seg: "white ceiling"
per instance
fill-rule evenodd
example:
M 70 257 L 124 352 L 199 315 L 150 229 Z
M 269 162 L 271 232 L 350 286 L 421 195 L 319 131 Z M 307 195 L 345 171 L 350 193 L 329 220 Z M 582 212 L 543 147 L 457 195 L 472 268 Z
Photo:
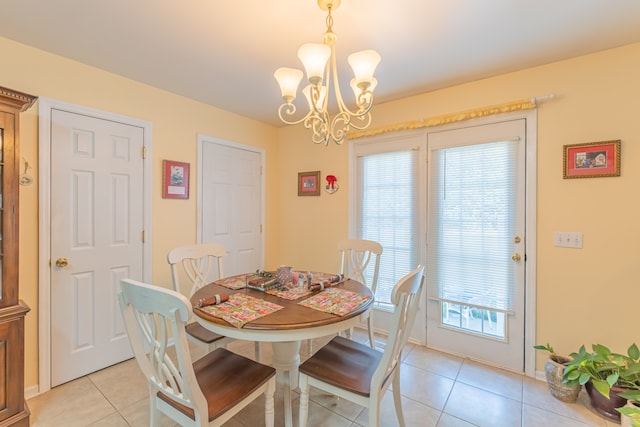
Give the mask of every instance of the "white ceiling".
M 280 66 L 302 68 L 296 56 L 298 48 L 304 42 L 320 42 L 325 29 L 325 15 L 312 0 L 1 0 L 0 5 L 0 36 L 42 49 L 248 117 L 278 125 L 277 108 L 282 100 L 272 72 Z M 382 102 L 640 41 L 640 0 L 343 0 L 341 6 L 333 13 L 341 86 L 352 78 L 346 58 L 352 52 L 370 48 L 377 50 L 383 57 L 377 71 L 376 102 Z M 341 89 L 346 96 L 353 94 L 347 86 Z

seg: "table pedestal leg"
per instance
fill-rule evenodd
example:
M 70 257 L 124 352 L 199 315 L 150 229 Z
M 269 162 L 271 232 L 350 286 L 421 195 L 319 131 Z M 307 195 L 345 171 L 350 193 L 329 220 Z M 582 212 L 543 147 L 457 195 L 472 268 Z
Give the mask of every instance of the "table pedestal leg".
M 300 358 L 299 354 L 300 346 L 300 341 L 293 341 L 289 342 L 272 342 L 273 354 L 273 365 L 279 374 L 284 374 L 285 381 L 284 386 L 285 423 L 285 427 L 292 427 L 292 415 L 291 390 L 298 387 L 298 367 L 300 363 Z

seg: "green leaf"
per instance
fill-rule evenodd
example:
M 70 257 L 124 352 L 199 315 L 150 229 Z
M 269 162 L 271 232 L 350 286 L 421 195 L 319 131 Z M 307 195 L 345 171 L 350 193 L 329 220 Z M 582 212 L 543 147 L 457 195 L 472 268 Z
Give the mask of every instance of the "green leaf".
M 581 373 L 578 380 L 579 384 L 583 385 L 587 383 L 591 377 L 591 376 L 588 372 L 586 373 Z
M 597 391 L 601 394 L 609 400 L 610 385 L 605 381 L 600 380 L 593 378 L 592 380 L 592 384 Z
M 631 359 L 638 360 L 640 357 L 640 350 L 636 344 L 634 342 L 629 348 L 627 352 L 627 353 Z
M 606 381 L 610 387 L 616 384 L 617 380 L 618 382 L 619 374 L 616 372 L 613 373 L 607 376 Z

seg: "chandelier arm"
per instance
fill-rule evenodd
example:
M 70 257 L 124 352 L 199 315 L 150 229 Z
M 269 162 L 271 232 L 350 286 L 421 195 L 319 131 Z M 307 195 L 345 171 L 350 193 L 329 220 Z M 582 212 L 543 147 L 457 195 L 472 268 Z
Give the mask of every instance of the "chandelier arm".
M 301 118 L 296 120 L 287 120 L 283 115 L 284 112 L 287 116 L 291 116 L 295 114 L 296 108 L 294 104 L 290 103 L 282 103 L 278 109 L 278 113 L 280 120 L 286 124 L 291 125 L 295 125 L 301 123 L 307 119 L 312 116 L 312 111 L 311 111 Z

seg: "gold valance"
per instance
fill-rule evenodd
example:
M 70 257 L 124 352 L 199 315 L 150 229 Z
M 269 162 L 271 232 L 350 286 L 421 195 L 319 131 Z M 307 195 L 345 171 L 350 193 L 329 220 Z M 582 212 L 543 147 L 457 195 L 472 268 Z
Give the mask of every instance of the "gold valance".
M 408 130 L 441 125 L 497 114 L 536 108 L 536 98 L 523 100 L 497 105 L 479 108 L 471 110 L 434 117 L 400 123 L 373 129 L 355 132 L 350 132 L 347 139 L 354 139 L 382 134 L 387 132 Z M 550 95 L 542 98 L 551 98 L 554 97 Z

